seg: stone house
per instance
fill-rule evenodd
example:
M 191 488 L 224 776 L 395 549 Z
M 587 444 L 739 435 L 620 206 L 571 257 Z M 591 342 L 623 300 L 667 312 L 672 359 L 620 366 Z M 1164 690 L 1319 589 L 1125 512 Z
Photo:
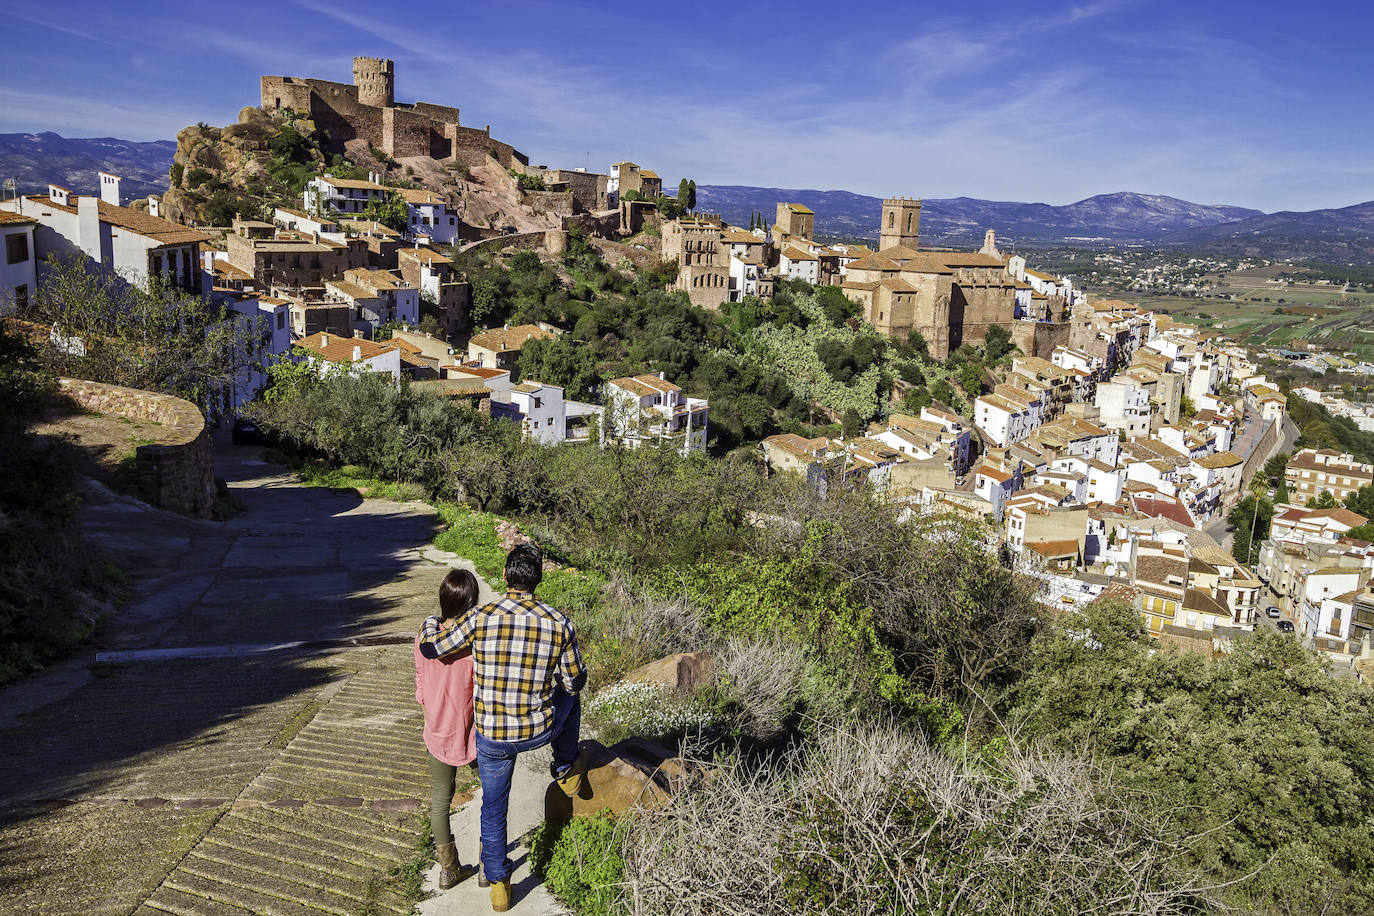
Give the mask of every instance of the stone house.
M 534 339 L 553 339 L 555 333 L 535 325 L 521 325 L 519 326 L 485 330 L 473 335 L 467 344 L 467 361 L 485 368 L 494 368 L 508 371 L 515 368 L 521 350 L 528 341 Z
M 662 229 L 661 253 L 663 260 L 677 262 L 679 271 L 673 288 L 687 292 L 690 302 L 701 307 L 713 309 L 730 300 L 730 262 L 729 247 L 723 239 L 719 216 L 703 215 L 664 222 Z
M 466 327 L 471 295 L 471 287 L 465 275 L 455 270 L 447 257 L 427 248 L 404 248 L 396 251 L 398 273 L 412 286 L 419 290 L 422 303 L 430 303 L 437 309 L 446 337 L 453 338 Z
M 275 236 L 265 237 L 254 233 L 249 226 L 241 225 L 223 239 L 224 251 L 215 253 L 216 260 L 223 260 L 251 278 L 257 289 L 295 289 L 320 286 L 327 279 L 340 278 L 350 270 L 367 266 L 368 254 L 364 241 L 351 238 L 344 242 L 331 241 L 320 236 L 279 230 Z

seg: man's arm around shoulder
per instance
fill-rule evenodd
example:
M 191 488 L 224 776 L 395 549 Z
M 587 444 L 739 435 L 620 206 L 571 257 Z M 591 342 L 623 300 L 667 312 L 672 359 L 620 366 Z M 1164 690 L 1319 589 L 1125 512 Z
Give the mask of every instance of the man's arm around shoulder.
M 447 626 L 438 616 L 430 616 L 425 620 L 421 630 L 419 646 L 421 655 L 428 659 L 439 659 L 460 651 L 470 645 L 478 624 L 479 612 L 467 613 L 460 621 L 450 621 Z

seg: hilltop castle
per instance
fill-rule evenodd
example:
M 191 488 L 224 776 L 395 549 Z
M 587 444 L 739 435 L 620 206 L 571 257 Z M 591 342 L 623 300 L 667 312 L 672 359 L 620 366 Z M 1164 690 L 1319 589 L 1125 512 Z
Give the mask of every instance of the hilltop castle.
M 397 103 L 394 98 L 395 64 L 389 59 L 356 56 L 353 60 L 353 85 L 305 77 L 261 76 L 261 107 L 268 111 L 286 108 L 309 116 L 328 137 L 331 152 L 343 153 L 348 140 L 361 139 L 390 157 L 426 156 L 438 159 L 457 159 L 462 151 L 493 155 L 504 167 L 527 166 L 529 158 L 507 144 L 491 139 L 489 125 L 482 130 L 461 126 L 458 108 L 423 102 Z

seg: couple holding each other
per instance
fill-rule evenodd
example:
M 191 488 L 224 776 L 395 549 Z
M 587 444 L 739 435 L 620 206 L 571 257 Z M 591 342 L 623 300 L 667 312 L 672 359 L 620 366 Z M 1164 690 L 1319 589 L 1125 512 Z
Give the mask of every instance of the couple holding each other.
M 533 595 L 543 576 L 543 551 L 531 544 L 521 544 L 509 551 L 505 566 L 506 594 L 477 609 L 478 582 L 468 570 L 450 570 L 440 588 L 440 615 L 426 618 L 415 643 L 417 699 L 425 709 L 424 741 L 431 757 L 431 822 L 440 869 L 440 888 L 448 889 L 478 871 L 481 887 L 490 884 L 492 908 L 505 912 L 511 904 L 510 861 L 506 858 L 508 803 L 517 754 L 552 744 L 551 775 L 569 797 L 578 793 L 586 763 L 579 753 L 580 692 L 587 679 L 572 622 Z M 448 820 L 457 767 L 475 762 L 482 788 L 480 870 L 460 864 Z

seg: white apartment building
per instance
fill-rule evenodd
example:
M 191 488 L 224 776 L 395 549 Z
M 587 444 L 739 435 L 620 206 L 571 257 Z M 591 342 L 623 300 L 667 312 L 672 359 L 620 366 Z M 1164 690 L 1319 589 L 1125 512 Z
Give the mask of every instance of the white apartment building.
M 0 261 L 0 315 L 6 315 L 25 308 L 36 291 L 36 260 L 34 246 L 34 230 L 39 224 L 35 218 L 0 210 L 0 233 L 3 237 L 3 257 Z
M 144 287 L 152 276 L 160 277 L 169 286 L 198 295 L 204 288 L 199 246 L 210 238 L 205 233 L 120 205 L 119 177 L 101 172 L 101 196 L 77 195 L 58 185 L 50 185 L 48 196 L 32 196 L 0 201 L 0 209 L 36 220 L 38 225 L 33 229 L 32 257 L 40 263 L 52 254 L 62 255 L 79 252 L 99 264 L 107 265 L 128 282 Z
M 1099 411 L 1098 423 L 1103 427 L 1124 433 L 1129 440 L 1149 434 L 1152 412 L 1148 390 L 1124 376 L 1118 376 L 1098 385 L 1095 393 L 1094 402 Z
M 368 180 L 337 178 L 327 174 L 311 180 L 305 187 L 303 198 L 305 210 L 310 213 L 320 212 L 342 217 L 356 217 L 362 214 L 370 204 L 383 202 L 394 192 L 405 200 L 407 208 L 405 236 L 411 240 L 421 239 L 440 244 L 451 244 L 459 238 L 458 219 L 442 198 L 425 189 L 394 188 L 381 184 L 377 173 L 371 173 Z
M 615 441 L 634 448 L 648 442 L 673 442 L 683 454 L 705 451 L 708 425 L 708 402 L 704 399 L 686 397 L 677 385 L 669 382 L 661 374 L 646 374 L 607 381 L 604 390 L 604 421 L 603 444 Z
M 1033 404 L 1019 403 L 997 393 L 978 397 L 974 403 L 974 422 L 997 446 L 1006 447 L 1027 437 L 1038 425 L 1038 411 Z

